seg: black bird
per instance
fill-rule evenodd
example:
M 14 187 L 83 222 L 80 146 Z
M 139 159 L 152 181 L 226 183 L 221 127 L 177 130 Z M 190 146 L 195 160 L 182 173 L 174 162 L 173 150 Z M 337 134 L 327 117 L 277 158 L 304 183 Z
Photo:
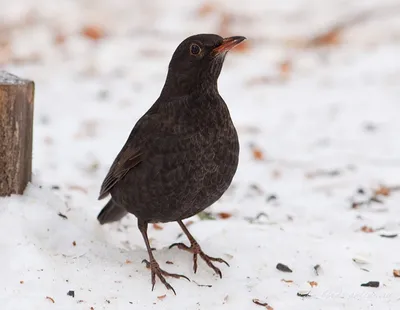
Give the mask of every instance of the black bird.
M 156 275 L 168 289 L 174 290 L 164 277 L 188 278 L 182 275 L 169 273 L 161 269 L 152 252 L 147 233 L 148 223 L 167 222 L 177 221 L 189 240 L 190 248 L 181 242 L 170 245 L 193 253 L 193 268 L 196 273 L 198 255 L 222 278 L 222 273 L 212 262 L 219 262 L 227 264 L 222 258 L 214 258 L 206 255 L 181 220 L 192 216 L 207 208 L 219 199 L 230 185 L 238 167 L 239 147 L 238 137 L 227 106 L 218 91 L 217 82 L 227 52 L 246 38 L 241 36 L 223 38 L 214 34 L 199 34 L 187 38 L 178 46 L 171 59 L 165 84 L 158 99 L 139 120 L 131 132 L 125 144 L 113 163 L 101 187 L 99 200 L 111 194 L 111 199 L 97 216 L 101 225 L 119 220 L 128 213 L 134 214 L 138 220 L 138 227 L 144 239 L 150 260 L 143 260 L 151 270 L 152 288 L 154 288 Z

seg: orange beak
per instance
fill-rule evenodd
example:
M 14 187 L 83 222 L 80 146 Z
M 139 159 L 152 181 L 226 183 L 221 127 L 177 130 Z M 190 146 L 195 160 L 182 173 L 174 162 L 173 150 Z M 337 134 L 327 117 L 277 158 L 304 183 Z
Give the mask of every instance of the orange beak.
M 222 44 L 213 49 L 213 53 L 216 55 L 218 55 L 227 52 L 237 45 L 239 44 L 246 39 L 245 37 L 241 36 L 231 36 L 233 37 L 224 38 Z

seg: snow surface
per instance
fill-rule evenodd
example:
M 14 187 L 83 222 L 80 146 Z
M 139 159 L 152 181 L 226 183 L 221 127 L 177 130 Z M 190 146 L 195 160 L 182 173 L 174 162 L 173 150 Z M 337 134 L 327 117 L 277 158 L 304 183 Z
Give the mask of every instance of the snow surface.
M 33 79 L 36 85 L 33 167 L 34 179 L 23 195 L 0 199 L 0 309 L 264 309 L 251 300 L 258 299 L 276 309 L 352 309 L 400 309 L 400 278 L 393 277 L 393 269 L 400 269 L 400 237 L 384 238 L 379 235 L 400 233 L 400 192 L 380 197 L 382 203 L 371 202 L 352 209 L 352 203 L 367 200 L 379 185 L 400 186 L 400 86 L 400 10 L 398 1 L 358 0 L 215 1 L 200 3 L 178 0 L 173 1 L 39 0 L 0 0 L 0 68 L 24 78 Z M 176 249 L 168 250 L 167 245 L 184 239 L 177 224 L 163 224 L 160 229 L 150 226 L 149 233 L 156 257 L 165 270 L 186 274 L 192 281 L 169 279 L 178 296 L 158 282 L 152 293 L 149 272 L 140 261 L 148 256 L 133 216 L 128 216 L 119 223 L 101 227 L 95 218 L 106 201 L 97 201 L 99 187 L 111 163 L 137 120 L 156 99 L 164 81 L 168 62 L 175 47 L 185 36 L 202 31 L 248 36 L 249 50 L 229 54 L 219 82 L 220 92 L 229 106 L 241 140 L 240 165 L 232 186 L 223 198 L 209 209 L 217 220 L 201 220 L 197 215 L 189 227 L 207 254 L 225 258 L 231 267 L 220 265 L 224 277 L 220 280 L 201 260 L 197 275 L 192 273 L 192 256 Z M 377 12 L 374 16 L 345 29 L 340 44 L 318 48 L 302 48 L 300 43 L 341 21 L 365 11 Z M 83 26 L 100 24 L 106 36 L 97 42 L 80 34 Z M 287 264 L 294 272 L 285 274 L 275 268 L 278 263 Z M 379 288 L 360 287 L 368 281 L 380 281 Z M 292 64 L 287 75 L 281 72 L 281 64 L 288 61 Z M 362 226 L 381 229 L 370 233 L 359 231 Z M 254 159 L 254 147 L 262 152 L 263 160 Z M 297 292 L 310 291 L 310 297 L 298 297 Z M 218 218 L 220 212 L 231 214 L 229 219 Z M 317 276 L 313 267 L 318 264 L 322 267 Z M 307 281 L 314 281 L 319 284 L 312 288 Z M 74 290 L 75 298 L 66 294 Z
M 5 71 L 0 71 L 0 83 L 3 84 L 12 85 L 19 84 L 23 84 L 25 81 L 16 76 L 9 73 Z

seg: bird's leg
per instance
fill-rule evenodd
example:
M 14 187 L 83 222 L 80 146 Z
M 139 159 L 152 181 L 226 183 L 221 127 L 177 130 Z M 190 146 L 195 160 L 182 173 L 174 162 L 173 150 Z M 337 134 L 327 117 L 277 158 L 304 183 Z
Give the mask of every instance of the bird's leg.
M 165 271 L 161 269 L 158 263 L 154 258 L 148 237 L 147 233 L 148 223 L 140 220 L 138 220 L 138 227 L 144 239 L 149 256 L 149 261 L 143 260 L 142 262 L 146 263 L 147 268 L 151 269 L 151 273 L 152 289 L 153 290 L 155 285 L 156 279 L 155 280 L 156 275 L 160 280 L 166 287 L 168 289 L 172 290 L 176 296 L 174 288 L 165 280 L 164 276 L 167 277 L 180 278 L 184 278 L 190 281 L 186 276 L 178 274 L 172 274 Z
M 169 248 L 171 248 L 175 246 L 179 248 L 180 249 L 193 253 L 193 269 L 195 274 L 197 270 L 197 255 L 201 255 L 200 256 L 207 264 L 210 268 L 212 268 L 222 279 L 222 274 L 219 268 L 218 268 L 211 262 L 217 262 L 224 263 L 228 266 L 230 265 L 224 260 L 220 258 L 217 258 L 211 257 L 205 254 L 202 250 L 200 246 L 188 230 L 181 220 L 178 221 L 178 223 L 189 240 L 191 245 L 190 247 L 182 243 L 176 243 L 172 244 Z

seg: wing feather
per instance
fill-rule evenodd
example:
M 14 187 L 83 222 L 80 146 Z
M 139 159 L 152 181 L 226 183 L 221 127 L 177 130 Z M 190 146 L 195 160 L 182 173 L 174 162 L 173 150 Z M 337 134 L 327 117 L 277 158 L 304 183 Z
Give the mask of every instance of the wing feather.
M 142 154 L 136 150 L 132 150 L 128 147 L 122 150 L 114 162 L 109 171 L 102 184 L 98 200 L 104 199 L 108 195 L 110 191 L 115 185 L 117 183 L 133 168 L 139 164 L 142 160 Z

